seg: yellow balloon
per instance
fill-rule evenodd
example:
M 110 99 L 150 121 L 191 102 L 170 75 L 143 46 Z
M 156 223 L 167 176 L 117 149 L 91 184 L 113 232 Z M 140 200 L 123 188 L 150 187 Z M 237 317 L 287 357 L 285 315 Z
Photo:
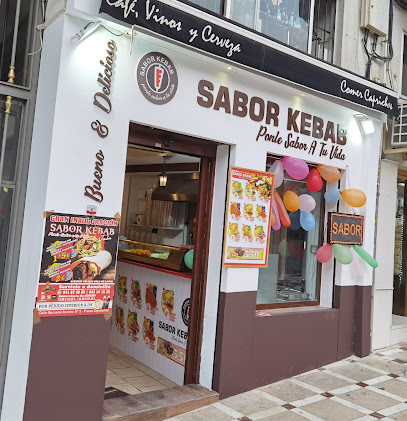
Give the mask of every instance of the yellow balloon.
M 317 169 L 320 174 L 322 178 L 329 182 L 335 182 L 339 180 L 341 176 L 341 174 L 339 170 L 333 166 L 321 164 L 317 166 Z
M 362 207 L 366 202 L 366 195 L 361 190 L 355 189 L 348 189 L 346 190 L 345 190 L 340 193 L 345 202 L 349 205 L 353 207 Z
M 291 212 L 293 212 L 297 211 L 300 207 L 300 200 L 297 194 L 291 191 L 287 191 L 284 196 L 284 204 L 287 210 Z

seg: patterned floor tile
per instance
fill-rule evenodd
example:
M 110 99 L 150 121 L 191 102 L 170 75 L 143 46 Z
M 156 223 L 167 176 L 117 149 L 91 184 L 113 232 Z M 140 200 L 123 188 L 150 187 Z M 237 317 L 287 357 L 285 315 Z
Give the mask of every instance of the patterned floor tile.
M 235 396 L 222 400 L 222 404 L 223 404 L 239 412 L 244 415 L 248 415 L 254 413 L 266 410 L 277 406 L 277 404 L 267 400 L 252 392 L 248 392 Z
M 390 380 L 380 383 L 374 385 L 371 387 L 380 388 L 384 388 L 384 390 L 398 396 L 405 398 L 406 401 L 407 399 L 407 383 L 396 379 L 392 380 Z
M 362 367 L 356 364 L 350 364 L 343 366 L 337 367 L 330 369 L 333 372 L 340 374 L 345 377 L 359 381 L 363 381 L 375 378 L 381 375 L 377 372 L 364 367 Z
M 399 404 L 400 402 L 365 388 L 361 388 L 361 389 L 341 395 L 341 398 L 348 401 L 368 409 L 374 412 L 379 411 L 385 408 L 393 406 Z
M 362 417 L 364 414 L 352 408 L 347 407 L 336 402 L 330 399 L 325 399 L 325 400 L 305 406 L 301 408 L 307 412 L 325 421 L 352 421 Z
M 350 385 L 351 383 L 333 376 L 325 372 L 318 372 L 320 373 L 315 373 L 302 376 L 297 379 L 302 382 L 303 382 L 320 389 L 324 392 L 336 389 Z
M 294 401 L 306 398 L 315 395 L 315 393 L 305 388 L 293 383 L 289 381 L 283 381 L 263 387 L 262 386 L 261 390 L 282 400 L 288 403 Z
M 229 421 L 235 419 L 234 417 L 229 415 L 222 411 L 212 406 L 207 406 L 209 407 L 202 408 L 182 415 L 178 415 L 177 418 L 181 421 Z

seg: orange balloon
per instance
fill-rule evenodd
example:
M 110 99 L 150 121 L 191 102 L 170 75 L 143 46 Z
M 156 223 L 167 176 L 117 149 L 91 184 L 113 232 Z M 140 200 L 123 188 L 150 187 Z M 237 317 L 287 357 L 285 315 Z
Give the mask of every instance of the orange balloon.
M 273 226 L 276 220 L 276 218 L 273 211 L 271 211 L 270 216 L 270 225 Z
M 335 182 L 340 180 L 341 174 L 339 170 L 333 166 L 321 164 L 317 166 L 318 171 L 320 174 L 322 178 L 329 182 Z
M 298 210 L 300 206 L 300 200 L 297 194 L 291 191 L 287 191 L 284 196 L 284 204 L 287 210 L 291 212 L 294 212 Z
M 276 204 L 280 220 L 283 226 L 288 227 L 291 225 L 291 221 L 281 198 L 277 191 L 275 191 L 274 196 L 274 200 L 276 200 Z
M 366 202 L 366 197 L 365 193 L 360 190 L 356 189 L 349 189 L 345 190 L 340 193 L 344 201 L 349 205 L 353 207 L 362 207 Z

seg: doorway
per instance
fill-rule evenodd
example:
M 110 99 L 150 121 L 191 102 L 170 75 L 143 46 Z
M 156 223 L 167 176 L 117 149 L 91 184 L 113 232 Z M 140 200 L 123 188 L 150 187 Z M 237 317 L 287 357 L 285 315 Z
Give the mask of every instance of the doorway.
M 131 123 L 130 128 L 126 165 L 115 293 L 112 308 L 112 319 L 105 396 L 105 401 L 113 398 L 150 392 L 199 382 L 199 371 L 206 274 L 214 166 L 216 144 Z

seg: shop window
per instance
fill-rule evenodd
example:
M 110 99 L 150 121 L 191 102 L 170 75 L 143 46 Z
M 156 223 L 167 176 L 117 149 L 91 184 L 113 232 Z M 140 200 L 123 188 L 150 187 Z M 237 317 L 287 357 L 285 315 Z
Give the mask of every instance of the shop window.
M 224 6 L 224 0 L 190 0 L 184 2 L 189 3 L 195 4 L 202 7 L 203 8 L 216 13 L 219 14 L 223 14 Z
M 307 189 L 305 180 L 298 181 L 291 178 L 285 173 L 285 179 L 281 186 L 276 190 L 282 199 L 287 190 L 294 191 L 297 195 L 310 194 L 316 200 L 316 206 L 312 213 L 315 219 L 315 228 L 307 232 L 300 225 L 299 218 L 300 210 L 293 214 L 289 212 L 292 222 L 291 227 L 287 228 L 283 226 L 277 231 L 271 230 L 269 252 L 268 267 L 259 270 L 259 277 L 257 299 L 258 308 L 269 308 L 296 305 L 307 305 L 318 304 L 321 265 L 317 262 L 316 251 L 322 244 L 324 220 L 324 211 L 323 188 L 318 192 L 311 192 Z

